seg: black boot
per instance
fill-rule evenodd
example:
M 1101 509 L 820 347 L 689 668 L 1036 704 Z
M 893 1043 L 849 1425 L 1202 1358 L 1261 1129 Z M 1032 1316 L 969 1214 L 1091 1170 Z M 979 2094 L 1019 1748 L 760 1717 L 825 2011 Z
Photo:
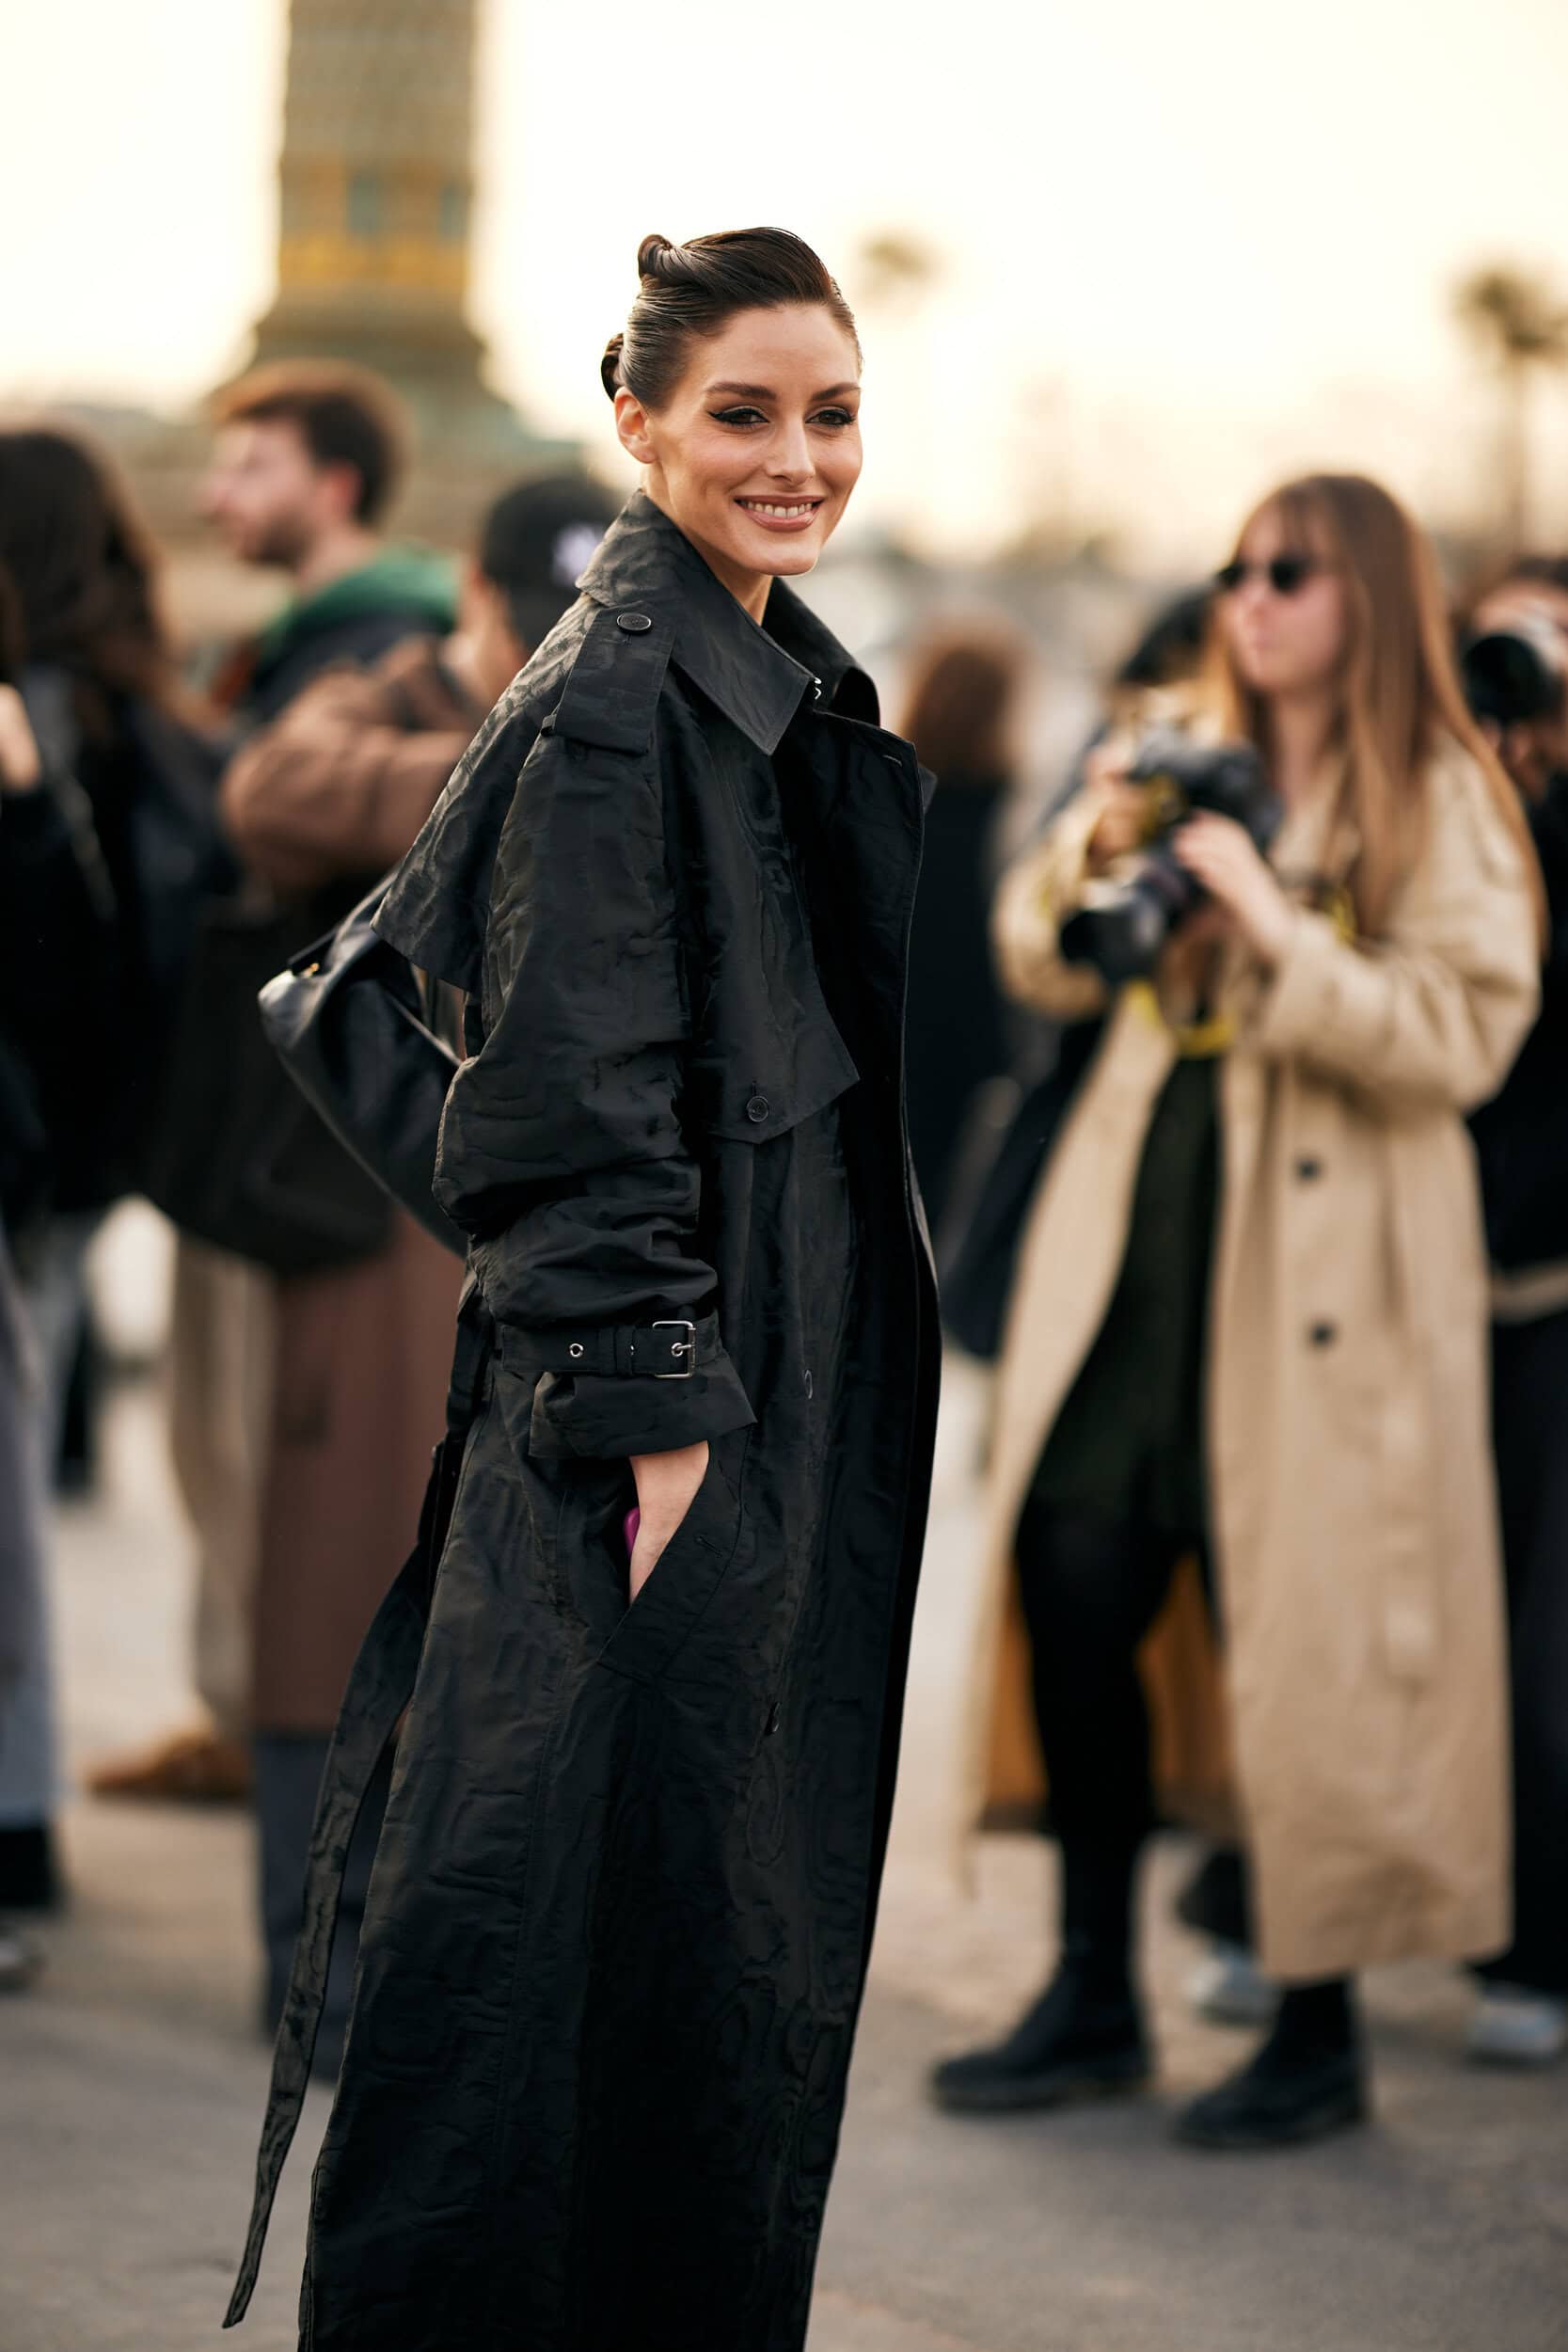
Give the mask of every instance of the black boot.
M 63 1907 L 65 1897 L 53 1826 L 46 1821 L 0 1827 L 0 1911 L 54 1912 Z
M 1186 2145 L 1213 2150 L 1254 2151 L 1301 2144 L 1364 2122 L 1370 2111 L 1365 2052 L 1349 1980 L 1340 1979 L 1286 1992 L 1273 2031 L 1247 2065 L 1183 2110 L 1176 2125 L 1176 2137 Z
M 953 2111 L 984 2113 L 1036 2108 L 1140 2088 L 1152 2071 L 1143 2020 L 1130 1976 L 1131 1912 L 1137 1849 L 1088 1850 L 1064 1847 L 1062 1861 L 1062 1952 L 1057 1970 L 1048 1986 L 1006 2040 L 945 2060 L 933 2069 L 929 2087 L 937 2103 Z

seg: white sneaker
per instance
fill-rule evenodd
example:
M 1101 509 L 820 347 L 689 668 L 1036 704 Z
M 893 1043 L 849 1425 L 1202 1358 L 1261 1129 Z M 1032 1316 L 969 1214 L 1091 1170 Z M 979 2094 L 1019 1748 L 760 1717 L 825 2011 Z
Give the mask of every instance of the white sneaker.
M 1272 2024 L 1279 2002 L 1278 1988 L 1259 1973 L 1250 1952 L 1244 1947 L 1214 1938 L 1207 1954 L 1190 1970 L 1185 1986 L 1186 1998 L 1194 2012 L 1210 2024 L 1251 2027 Z
M 1568 1999 L 1497 1981 L 1485 1983 L 1471 2021 L 1466 2053 L 1473 2061 L 1499 2065 L 1528 2067 L 1547 2065 L 1568 2052 Z

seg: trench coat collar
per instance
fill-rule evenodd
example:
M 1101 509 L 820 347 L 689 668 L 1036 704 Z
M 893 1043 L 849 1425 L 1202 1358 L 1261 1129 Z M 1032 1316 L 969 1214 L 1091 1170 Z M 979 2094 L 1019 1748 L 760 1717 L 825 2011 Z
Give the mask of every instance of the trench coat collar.
M 758 748 L 771 755 L 801 704 L 817 701 L 848 717 L 878 723 L 876 689 L 832 633 L 782 580 L 775 580 L 768 602 L 766 627 L 759 627 L 714 574 L 691 542 L 645 493 L 638 490 L 610 530 L 577 585 L 602 608 L 666 620 L 673 626 L 673 661 Z

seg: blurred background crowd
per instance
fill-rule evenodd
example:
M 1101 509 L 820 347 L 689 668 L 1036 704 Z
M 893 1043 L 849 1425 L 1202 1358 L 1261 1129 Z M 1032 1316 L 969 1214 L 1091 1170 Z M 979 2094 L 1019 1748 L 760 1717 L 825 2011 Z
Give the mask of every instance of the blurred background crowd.
M 1477 1996 L 1474 2056 L 1546 2064 L 1568 2048 L 1568 1129 L 1563 1064 L 1568 910 L 1568 277 L 1559 281 L 1542 179 L 1568 36 L 1552 0 L 1476 12 L 1380 0 L 1302 55 L 1253 53 L 1257 14 L 1220 4 L 1168 82 L 1166 12 L 1119 0 L 1098 36 L 1046 12 L 1036 56 L 1059 121 L 1108 39 L 1131 43 L 1089 142 L 1063 123 L 1069 160 L 1014 151 L 983 127 L 1014 102 L 980 75 L 912 96 L 906 59 L 833 123 L 769 178 L 711 167 L 703 125 L 727 152 L 725 80 L 709 66 L 610 87 L 543 10 L 492 0 L 250 0 L 202 29 L 175 3 L 135 13 L 135 87 L 150 85 L 159 17 L 196 108 L 199 185 L 189 155 L 149 157 L 130 211 L 165 246 L 119 284 L 98 195 L 99 290 L 41 230 L 8 313 L 0 485 L 0 1982 L 25 1991 L 47 1966 L 49 1914 L 71 1898 L 49 1596 L 55 1515 L 94 1491 L 105 1396 L 153 1379 L 193 1549 L 188 1717 L 86 1772 L 99 1801 L 251 1807 L 257 1822 L 261 2020 L 277 2022 L 324 1749 L 355 1649 L 409 1538 L 440 1418 L 460 1266 L 369 1184 L 293 1096 L 255 1021 L 256 987 L 339 919 L 409 845 L 489 706 L 549 628 L 630 483 L 609 446 L 594 358 L 623 306 L 618 272 L 634 233 L 782 218 L 839 266 L 867 342 L 867 490 L 809 595 L 882 684 L 885 709 L 937 776 L 910 985 L 910 1126 L 957 1350 L 986 1364 L 1000 1349 L 1019 1236 L 1096 1038 L 1004 993 L 990 943 L 996 883 L 1083 785 L 1085 756 L 1180 714 L 1247 500 L 1307 457 L 1380 474 L 1422 516 L 1441 556 L 1467 699 L 1521 797 L 1551 898 L 1542 1014 L 1502 1102 L 1478 1118 L 1494 1261 L 1496 1438 L 1514 1646 L 1518 1939 Z M 1142 1654 L 1166 1815 L 1214 1833 L 1183 1902 L 1209 1947 L 1190 1996 L 1212 2016 L 1260 2019 L 1275 1997 L 1253 1963 L 1244 1860 L 1226 1843 L 1227 1729 L 1201 1592 L 1179 1582 Z M 46 82 L 74 39 L 103 45 L 90 106 L 148 127 L 115 63 L 131 20 L 78 0 L 8 40 Z M 1038 1815 L 1023 1697 L 991 1760 L 991 1821 Z M 321 2071 L 336 2068 L 373 1825 L 351 1863 Z M 1474 133 L 1462 205 L 1418 161 L 1460 103 Z M 903 104 L 909 146 L 942 203 L 865 160 Z M 124 1329 L 115 1270 L 132 1259 L 150 1305 Z M 661 122 L 646 180 L 616 120 Z M 720 18 L 692 8 L 691 56 L 719 51 Z M 234 119 L 237 165 L 200 144 Z M 471 268 L 498 358 L 470 323 Z M 281 162 L 261 168 L 282 97 Z

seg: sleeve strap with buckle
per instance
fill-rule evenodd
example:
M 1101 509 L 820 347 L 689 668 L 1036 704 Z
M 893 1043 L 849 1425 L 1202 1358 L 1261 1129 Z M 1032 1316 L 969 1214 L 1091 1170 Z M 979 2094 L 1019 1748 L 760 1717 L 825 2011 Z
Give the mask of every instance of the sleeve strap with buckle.
M 502 1326 L 499 1334 L 499 1354 L 507 1371 L 531 1380 L 545 1375 L 689 1379 L 701 1363 L 719 1354 L 718 1316 L 711 1314 L 699 1319 L 665 1318 L 642 1325 L 538 1331 Z

